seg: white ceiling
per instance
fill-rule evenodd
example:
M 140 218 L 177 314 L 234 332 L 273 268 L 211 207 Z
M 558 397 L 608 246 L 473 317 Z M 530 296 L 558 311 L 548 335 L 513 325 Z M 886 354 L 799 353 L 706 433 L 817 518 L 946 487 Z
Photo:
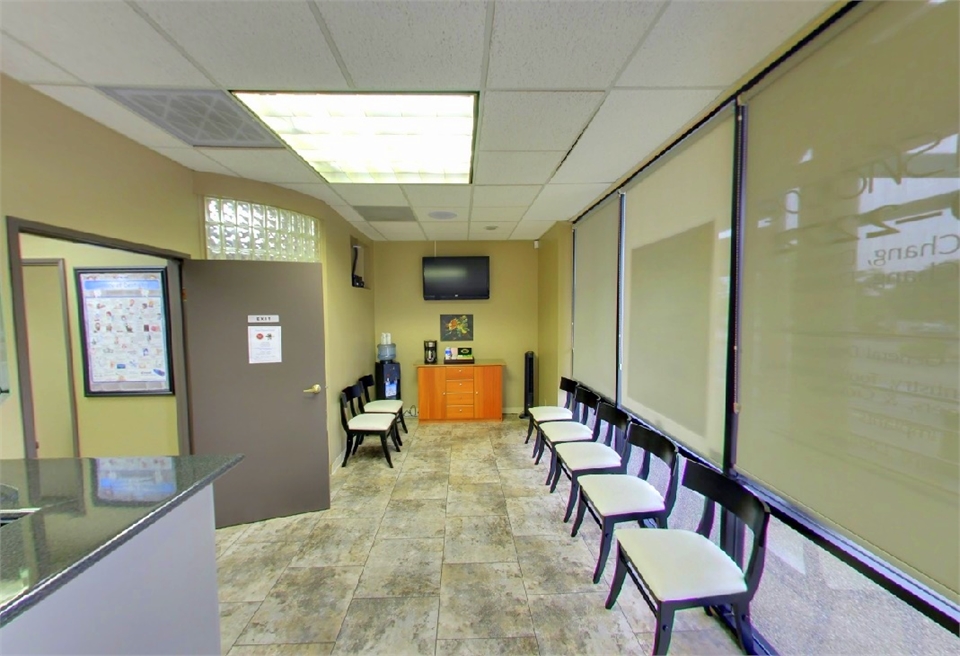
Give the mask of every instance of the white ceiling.
M 233 175 L 279 184 L 325 201 L 374 240 L 537 239 L 555 223 L 577 216 L 769 53 L 833 3 L 828 0 L 643 0 L 481 1 L 369 0 L 362 2 L 288 0 L 232 1 L 3 0 L 0 5 L 0 70 L 64 104 L 191 169 Z M 193 148 L 102 93 L 96 86 L 234 90 L 479 91 L 478 136 L 472 185 L 329 185 L 297 156 L 285 149 Z M 411 207 L 417 222 L 365 221 L 354 207 Z M 433 211 L 455 211 L 452 221 L 429 217 Z

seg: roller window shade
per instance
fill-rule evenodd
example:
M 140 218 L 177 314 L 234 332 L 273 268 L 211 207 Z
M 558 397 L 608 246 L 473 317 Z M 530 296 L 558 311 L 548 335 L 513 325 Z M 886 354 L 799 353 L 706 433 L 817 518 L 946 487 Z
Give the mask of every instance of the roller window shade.
M 731 110 L 727 110 L 678 146 L 676 152 L 626 189 L 624 265 L 622 382 L 621 387 L 622 404 L 693 450 L 717 464 L 722 460 L 724 437 L 724 413 L 730 266 L 734 122 Z
M 737 468 L 803 507 L 884 558 L 956 601 L 960 576 L 960 509 L 958 505 L 958 379 L 958 310 L 960 259 L 958 141 L 960 78 L 957 2 L 890 2 L 875 6 L 849 25 L 824 34 L 822 46 L 747 100 L 747 163 L 742 287 L 741 364 Z
M 576 223 L 575 231 L 574 314 L 573 378 L 610 399 L 616 399 L 617 349 L 617 320 L 618 262 L 620 219 L 620 198 L 616 194 Z

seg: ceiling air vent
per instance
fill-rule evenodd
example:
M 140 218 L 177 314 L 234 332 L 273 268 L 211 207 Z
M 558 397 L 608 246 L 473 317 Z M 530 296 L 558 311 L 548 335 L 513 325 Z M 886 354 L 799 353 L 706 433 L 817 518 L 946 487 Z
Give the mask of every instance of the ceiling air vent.
M 394 207 L 384 206 L 355 206 L 354 208 L 362 217 L 368 221 L 414 222 L 416 218 L 411 209 L 411 208 L 403 206 Z
M 100 87 L 100 90 L 144 118 L 192 146 L 258 148 L 276 148 L 284 146 L 278 139 L 229 94 L 218 90 L 191 90 Z

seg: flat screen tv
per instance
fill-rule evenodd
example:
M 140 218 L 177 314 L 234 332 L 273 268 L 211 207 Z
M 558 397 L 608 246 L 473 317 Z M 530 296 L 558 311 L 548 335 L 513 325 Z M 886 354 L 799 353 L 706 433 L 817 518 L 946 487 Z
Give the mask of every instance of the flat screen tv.
M 423 300 L 466 300 L 489 299 L 489 256 L 472 256 L 470 257 L 423 257 Z

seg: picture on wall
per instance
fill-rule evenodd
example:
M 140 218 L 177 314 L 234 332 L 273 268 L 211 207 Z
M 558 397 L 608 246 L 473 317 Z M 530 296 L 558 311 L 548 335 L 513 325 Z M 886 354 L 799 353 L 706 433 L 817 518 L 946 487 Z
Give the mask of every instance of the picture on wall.
M 440 314 L 440 329 L 441 341 L 473 341 L 474 337 L 474 329 L 473 314 L 467 314 L 455 315 L 453 314 Z
M 161 268 L 105 268 L 101 269 L 77 268 L 76 273 L 84 370 L 84 391 L 86 396 L 169 395 L 174 391 L 172 385 L 165 270 Z

